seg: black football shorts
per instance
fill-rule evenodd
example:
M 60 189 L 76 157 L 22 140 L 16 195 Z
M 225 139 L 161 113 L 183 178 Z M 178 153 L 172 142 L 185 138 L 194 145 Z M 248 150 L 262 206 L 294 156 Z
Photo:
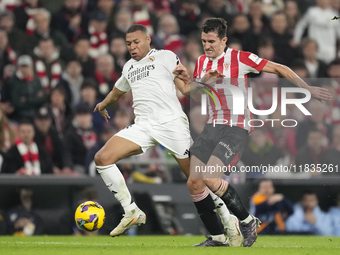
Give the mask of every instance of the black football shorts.
M 198 136 L 190 150 L 190 154 L 195 156 L 205 164 L 208 164 L 209 158 L 213 155 L 220 159 L 224 164 L 226 166 L 234 166 L 238 162 L 242 155 L 247 144 L 248 140 L 248 131 L 242 128 L 234 126 L 233 127 L 225 125 L 217 124 L 216 123 L 215 128 L 213 124 L 206 124 L 201 134 Z

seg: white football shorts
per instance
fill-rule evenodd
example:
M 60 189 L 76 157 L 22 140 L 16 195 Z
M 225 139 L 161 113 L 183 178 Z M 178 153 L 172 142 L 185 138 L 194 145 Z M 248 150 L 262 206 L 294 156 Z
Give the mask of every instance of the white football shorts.
M 160 125 L 156 125 L 148 123 L 137 123 L 130 126 L 118 132 L 115 136 L 118 136 L 124 138 L 137 144 L 141 147 L 142 151 L 145 152 L 149 149 L 159 144 L 165 147 L 175 158 L 179 159 L 183 159 L 189 157 L 189 150 L 192 144 L 192 140 L 190 134 L 189 128 L 189 124 L 187 119 L 181 117 L 165 123 Z

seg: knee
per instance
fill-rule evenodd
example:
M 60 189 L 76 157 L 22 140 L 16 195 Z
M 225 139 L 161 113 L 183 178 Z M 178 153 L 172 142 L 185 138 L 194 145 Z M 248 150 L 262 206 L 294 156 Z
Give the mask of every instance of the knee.
M 114 157 L 111 157 L 113 156 L 106 153 L 101 150 L 100 150 L 95 154 L 94 161 L 97 167 L 98 166 L 103 166 L 110 165 L 115 163 Z
M 219 178 L 203 178 L 203 181 L 206 186 L 211 190 L 214 191 L 218 189 L 220 185 L 221 179 Z
M 202 180 L 203 179 L 195 178 L 189 178 L 187 181 L 187 185 L 190 191 L 192 192 L 196 190 L 200 190 L 204 184 Z

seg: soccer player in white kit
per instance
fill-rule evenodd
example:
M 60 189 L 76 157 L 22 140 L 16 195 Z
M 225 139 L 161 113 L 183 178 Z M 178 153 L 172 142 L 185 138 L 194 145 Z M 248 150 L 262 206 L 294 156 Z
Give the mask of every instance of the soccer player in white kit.
M 145 213 L 139 209 L 132 199 L 129 191 L 126 186 L 124 178 L 115 163 L 123 158 L 142 153 L 154 146 L 161 144 L 172 154 L 188 178 L 190 169 L 189 150 L 192 142 L 189 130 L 189 124 L 176 95 L 176 86 L 183 94 L 190 92 L 190 86 L 174 75 L 173 71 L 180 62 L 178 58 L 173 52 L 165 50 L 150 50 L 150 44 L 151 40 L 144 25 L 137 24 L 130 27 L 126 35 L 126 43 L 132 58 L 124 65 L 122 75 L 106 98 L 95 107 L 94 112 L 99 111 L 107 122 L 110 117 L 105 109 L 112 105 L 125 93 L 131 89 L 133 97 L 133 107 L 136 118 L 134 124 L 122 130 L 112 137 L 95 156 L 94 160 L 98 171 L 106 185 L 123 207 L 125 214 L 119 225 L 109 233 L 112 237 L 120 235 L 134 225 L 144 224 L 146 220 Z M 230 219 L 229 212 L 221 199 L 212 193 L 212 198 L 215 204 L 221 206 L 218 210 L 225 228 L 234 233 L 234 238 L 242 240 L 235 230 L 238 223 Z

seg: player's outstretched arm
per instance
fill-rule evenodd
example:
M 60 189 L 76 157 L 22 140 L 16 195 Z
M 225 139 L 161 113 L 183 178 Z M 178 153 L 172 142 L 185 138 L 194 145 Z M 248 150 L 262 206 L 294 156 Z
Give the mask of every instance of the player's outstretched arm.
M 326 89 L 320 87 L 310 86 L 305 82 L 295 73 L 288 67 L 271 61 L 268 61 L 262 70 L 262 71 L 276 74 L 287 79 L 298 87 L 306 89 L 310 91 L 312 97 L 316 98 L 322 102 L 322 100 L 331 100 L 332 96 L 330 92 Z
M 110 119 L 110 117 L 106 109 L 106 108 L 111 106 L 118 101 L 121 96 L 127 92 L 125 92 L 121 91 L 115 87 L 114 87 L 111 92 L 107 95 L 103 101 L 97 104 L 94 110 L 94 112 L 99 111 L 100 113 L 104 118 L 107 123 L 109 119 Z

